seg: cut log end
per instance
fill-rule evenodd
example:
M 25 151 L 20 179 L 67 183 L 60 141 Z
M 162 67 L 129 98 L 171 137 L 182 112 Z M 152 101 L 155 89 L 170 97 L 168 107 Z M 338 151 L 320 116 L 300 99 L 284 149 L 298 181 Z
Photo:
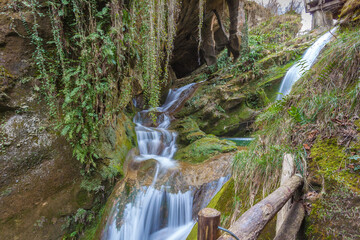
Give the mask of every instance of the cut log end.
M 214 240 L 218 238 L 219 234 L 218 225 L 219 227 L 220 221 L 220 217 L 221 213 L 218 211 L 214 209 L 208 208 L 206 208 L 201 210 L 198 214 L 198 240 Z

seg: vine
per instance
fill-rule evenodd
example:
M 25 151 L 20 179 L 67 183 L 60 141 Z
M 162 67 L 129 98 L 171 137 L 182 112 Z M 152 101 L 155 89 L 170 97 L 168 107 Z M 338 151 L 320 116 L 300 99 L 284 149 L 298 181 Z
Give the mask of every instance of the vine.
M 200 66 L 200 50 L 202 42 L 202 32 L 201 34 L 203 24 L 204 16 L 204 7 L 205 3 L 204 0 L 199 0 L 199 16 L 198 33 L 198 63 Z
M 95 146 L 101 128 L 111 120 L 128 105 L 135 92 L 143 91 L 148 104 L 153 110 L 159 103 L 159 98 L 161 89 L 160 85 L 167 76 L 167 67 L 170 61 L 175 33 L 175 20 L 177 9 L 176 0 L 160 0 L 140 1 L 132 0 L 125 2 L 117 0 L 50 0 L 43 2 L 36 0 L 13 0 L 11 5 L 15 11 L 32 13 L 32 21 L 30 25 L 23 17 L 24 27 L 28 26 L 28 36 L 35 47 L 33 58 L 37 71 L 36 78 L 36 84 L 50 108 L 51 115 L 54 117 L 61 132 L 73 146 L 75 156 L 89 169 L 96 166 L 97 157 Z M 40 20 L 47 18 L 51 25 L 51 37 L 40 34 Z

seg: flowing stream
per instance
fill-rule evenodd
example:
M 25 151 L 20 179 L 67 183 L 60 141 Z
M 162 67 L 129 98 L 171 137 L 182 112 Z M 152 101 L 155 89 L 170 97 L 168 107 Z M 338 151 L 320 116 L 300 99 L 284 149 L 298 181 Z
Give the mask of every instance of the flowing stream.
M 154 159 L 157 163 L 154 177 L 150 186 L 144 186 L 136 195 L 135 199 L 126 205 L 122 214 L 118 208 L 113 215 L 121 215 L 121 222 L 114 217 L 110 218 L 110 222 L 105 230 L 103 239 L 118 240 L 180 240 L 185 239 L 191 230 L 195 222 L 193 219 L 193 203 L 194 193 L 191 188 L 183 192 L 179 191 L 175 193 L 167 190 L 172 186 L 163 185 L 157 189 L 156 184 L 162 174 L 167 171 L 177 167 L 177 163 L 173 158 L 176 151 L 176 139 L 177 135 L 175 132 L 168 130 L 171 120 L 169 113 L 176 110 L 184 101 L 195 84 L 193 83 L 174 90 L 170 90 L 166 100 L 162 106 L 157 108 L 158 113 L 156 126 L 154 127 L 148 110 L 140 111 L 134 118 L 139 150 L 139 155 L 135 157 L 135 161 L 139 162 Z M 228 178 L 222 177 L 215 184 L 216 191 L 212 191 L 212 196 L 218 191 Z
M 313 45 L 308 48 L 300 60 L 289 69 L 286 74 L 282 81 L 281 85 L 279 89 L 279 93 L 276 100 L 281 100 L 284 96 L 289 94 L 294 83 L 299 80 L 302 75 L 313 65 L 320 52 L 324 47 L 332 38 L 333 34 L 336 30 L 336 28 L 331 29 L 333 30 L 327 32 L 318 39 L 317 39 Z

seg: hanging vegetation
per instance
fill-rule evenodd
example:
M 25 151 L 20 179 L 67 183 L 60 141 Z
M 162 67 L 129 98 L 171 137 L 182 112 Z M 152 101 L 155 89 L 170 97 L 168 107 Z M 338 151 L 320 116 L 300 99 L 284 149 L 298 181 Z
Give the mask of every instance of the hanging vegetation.
M 11 4 L 13 10 L 22 13 L 31 11 L 33 21 L 32 26 L 24 25 L 35 48 L 33 56 L 33 61 L 37 68 L 35 89 L 42 93 L 61 132 L 73 146 L 75 156 L 88 167 L 96 166 L 95 161 L 97 157 L 94 144 L 98 137 L 98 132 L 103 125 L 109 122 L 128 105 L 135 92 L 143 91 L 148 105 L 153 108 L 159 104 L 160 84 L 167 76 L 167 66 L 170 61 L 175 33 L 175 20 L 177 9 L 177 2 L 173 0 L 128 1 L 116 0 L 51 0 L 47 1 L 31 0 L 14 0 Z M 39 20 L 47 17 L 51 21 L 52 39 L 44 39 L 39 32 Z

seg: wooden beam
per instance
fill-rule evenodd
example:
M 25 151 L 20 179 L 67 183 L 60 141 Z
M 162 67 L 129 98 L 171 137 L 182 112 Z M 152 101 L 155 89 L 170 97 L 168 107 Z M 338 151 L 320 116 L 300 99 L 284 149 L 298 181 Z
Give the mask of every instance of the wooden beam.
M 280 186 L 284 185 L 295 173 L 295 164 L 294 157 L 290 154 L 285 154 L 283 159 L 282 168 L 282 173 L 281 177 Z M 282 208 L 277 214 L 276 225 L 276 232 L 277 234 L 282 225 L 287 215 L 287 214 L 291 207 L 291 199 L 286 202 L 286 203 Z
M 334 0 L 323 4 L 312 7 L 310 7 L 309 12 L 312 13 L 316 11 L 321 11 L 319 10 L 326 11 L 331 11 L 336 9 L 340 7 L 344 4 L 344 1 L 342 0 Z
M 247 211 L 231 226 L 229 230 L 235 234 L 240 240 L 250 240 L 257 239 L 260 233 L 264 228 L 266 224 L 270 221 L 291 197 L 298 188 L 302 186 L 303 182 L 303 178 L 298 175 L 293 175 L 287 182 L 287 183 L 280 187 L 264 199 L 255 205 Z M 223 234 L 218 240 L 224 240 L 235 239 L 227 234 Z
M 198 214 L 198 240 L 215 240 L 220 236 L 219 232 L 218 227 L 220 224 L 220 217 L 221 213 L 218 211 L 214 209 L 208 208 L 203 208 Z
M 300 202 L 295 202 L 292 207 L 290 211 L 288 213 L 282 225 L 274 239 L 275 240 L 295 240 L 296 236 L 299 231 L 300 227 L 305 216 L 305 210 L 303 204 Z

